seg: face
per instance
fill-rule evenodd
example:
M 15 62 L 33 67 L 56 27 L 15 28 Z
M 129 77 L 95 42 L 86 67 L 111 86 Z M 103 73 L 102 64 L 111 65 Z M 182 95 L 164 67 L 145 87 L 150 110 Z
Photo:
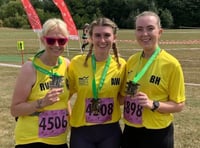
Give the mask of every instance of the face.
M 52 56 L 59 56 L 63 53 L 68 40 L 68 38 L 62 34 L 62 32 L 59 28 L 55 28 L 54 30 L 48 32 L 48 34 L 46 34 L 43 38 L 42 36 L 42 41 L 45 47 L 45 50 Z
M 87 33 L 88 31 L 88 29 L 86 27 L 84 30 L 84 33 Z
M 157 20 L 155 16 L 140 16 L 136 21 L 136 28 L 135 35 L 136 33 L 136 38 L 141 47 L 145 50 L 155 50 L 156 46 L 157 47 L 160 36 L 161 36 L 162 30 L 158 25 L 158 24 Z
M 111 27 L 107 26 L 94 26 L 93 31 L 93 33 L 91 37 L 91 42 L 92 42 L 94 46 L 95 52 L 100 54 L 103 53 L 109 54 L 110 48 L 111 50 L 112 45 L 116 38 L 116 37 L 113 33 L 113 29 Z

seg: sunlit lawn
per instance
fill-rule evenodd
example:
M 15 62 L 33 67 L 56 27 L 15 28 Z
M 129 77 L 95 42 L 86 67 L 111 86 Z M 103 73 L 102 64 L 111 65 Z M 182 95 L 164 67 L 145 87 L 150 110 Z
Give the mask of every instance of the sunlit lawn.
M 198 44 L 161 44 L 160 46 L 165 49 L 179 59 L 182 65 L 185 77 L 186 87 L 186 94 L 187 98 L 186 105 L 185 109 L 180 113 L 175 113 L 175 119 L 174 123 L 175 127 L 175 148 L 199 148 L 200 144 L 200 115 L 199 117 L 200 111 L 200 90 L 200 76 L 199 78 L 200 70 L 200 43 Z M 31 30 L 20 30 L 12 29 L 0 28 L 0 63 L 9 63 L 21 65 L 22 61 L 22 54 L 24 60 L 25 60 L 37 52 L 40 47 L 40 43 L 38 39 L 38 35 Z M 0 121 L 0 147 L 5 148 L 14 148 L 14 137 L 13 133 L 14 131 L 15 121 L 13 117 L 11 117 L 9 109 L 14 85 L 19 68 L 5 67 L 0 67 L 0 71 L 1 75 L 0 80 L 0 114 L 1 112 Z M 140 47 L 135 43 L 134 32 L 133 30 L 119 30 L 118 37 L 118 48 L 121 56 L 126 59 L 133 53 L 137 52 Z M 161 39 L 163 41 L 178 41 L 199 40 L 200 30 L 165 30 Z M 71 39 L 68 45 L 68 50 L 65 51 L 64 55 L 70 59 L 75 55 L 80 54 L 80 41 L 72 41 Z M 17 51 L 17 41 L 21 40 L 25 42 L 25 49 L 23 54 L 19 51 Z M 121 122 L 122 126 L 123 128 L 123 122 Z

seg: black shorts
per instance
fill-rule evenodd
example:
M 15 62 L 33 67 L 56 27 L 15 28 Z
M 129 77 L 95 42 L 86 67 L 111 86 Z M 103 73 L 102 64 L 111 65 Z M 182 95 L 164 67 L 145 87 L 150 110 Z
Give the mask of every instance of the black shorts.
M 16 145 L 15 148 L 68 148 L 68 145 L 67 144 L 57 145 L 51 145 L 43 143 L 38 143 L 40 142 L 36 143 L 33 143 L 21 145 Z
M 143 127 L 144 128 L 137 128 L 126 125 L 125 126 L 123 133 L 122 144 L 122 148 L 174 148 L 174 129 L 173 124 L 170 124 L 169 126 L 163 129 L 147 129 Z
M 76 128 L 72 127 L 71 131 L 70 144 L 70 148 L 120 148 L 122 133 L 119 123 L 111 123 L 113 124 L 109 124 L 97 125 L 80 127 Z

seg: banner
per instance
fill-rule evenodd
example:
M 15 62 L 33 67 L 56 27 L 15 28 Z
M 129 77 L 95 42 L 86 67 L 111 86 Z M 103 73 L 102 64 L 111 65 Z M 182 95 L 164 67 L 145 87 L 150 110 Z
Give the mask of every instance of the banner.
M 30 23 L 32 28 L 34 32 L 40 32 L 42 30 L 42 26 L 41 25 L 40 20 L 36 12 L 35 11 L 35 10 L 29 0 L 21 0 L 22 3 L 25 11 L 28 17 L 29 23 Z
M 62 15 L 63 19 L 67 25 L 67 29 L 68 29 L 70 35 L 69 38 L 73 40 L 78 40 L 79 38 L 78 32 L 76 28 L 75 24 L 67 7 L 64 1 L 65 0 L 53 0 L 54 4 L 58 7 Z

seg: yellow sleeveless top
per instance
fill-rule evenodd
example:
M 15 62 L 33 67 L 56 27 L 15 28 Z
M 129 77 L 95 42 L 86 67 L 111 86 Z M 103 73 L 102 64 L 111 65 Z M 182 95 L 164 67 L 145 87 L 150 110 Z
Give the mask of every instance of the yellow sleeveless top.
M 60 119 L 55 116 L 55 118 L 48 118 L 44 117 L 49 120 L 45 123 L 49 126 L 47 127 L 44 126 L 44 122 L 39 121 L 39 115 L 31 115 L 27 116 L 21 116 L 19 117 L 17 122 L 16 123 L 15 133 L 16 145 L 23 144 L 38 142 L 55 145 L 62 144 L 66 143 L 67 137 L 67 131 L 66 129 L 59 134 L 52 136 L 43 137 L 39 136 L 39 129 L 41 125 L 42 127 L 43 128 L 49 128 L 55 126 L 57 126 L 51 129 L 54 129 L 67 124 L 66 117 L 62 119 L 60 117 Z M 67 102 L 69 95 L 69 91 L 66 84 L 68 83 L 67 72 L 67 64 L 65 58 L 60 56 L 61 61 L 62 61 L 59 67 L 53 69 L 53 72 L 58 74 L 61 76 L 63 76 L 63 80 L 62 84 L 64 89 L 63 93 L 59 96 L 60 100 L 54 104 L 43 108 L 39 111 L 42 113 L 50 111 L 54 111 L 61 110 L 65 112 L 67 115 Z M 30 95 L 27 100 L 29 102 L 37 100 L 43 98 L 49 90 L 49 84 L 51 80 L 50 76 L 43 73 L 37 70 L 36 71 L 36 81 L 32 88 L 31 94 Z M 52 67 L 44 65 L 39 58 L 35 58 L 34 62 L 39 66 L 45 69 L 51 71 Z M 54 131 L 52 130 L 49 132 Z

